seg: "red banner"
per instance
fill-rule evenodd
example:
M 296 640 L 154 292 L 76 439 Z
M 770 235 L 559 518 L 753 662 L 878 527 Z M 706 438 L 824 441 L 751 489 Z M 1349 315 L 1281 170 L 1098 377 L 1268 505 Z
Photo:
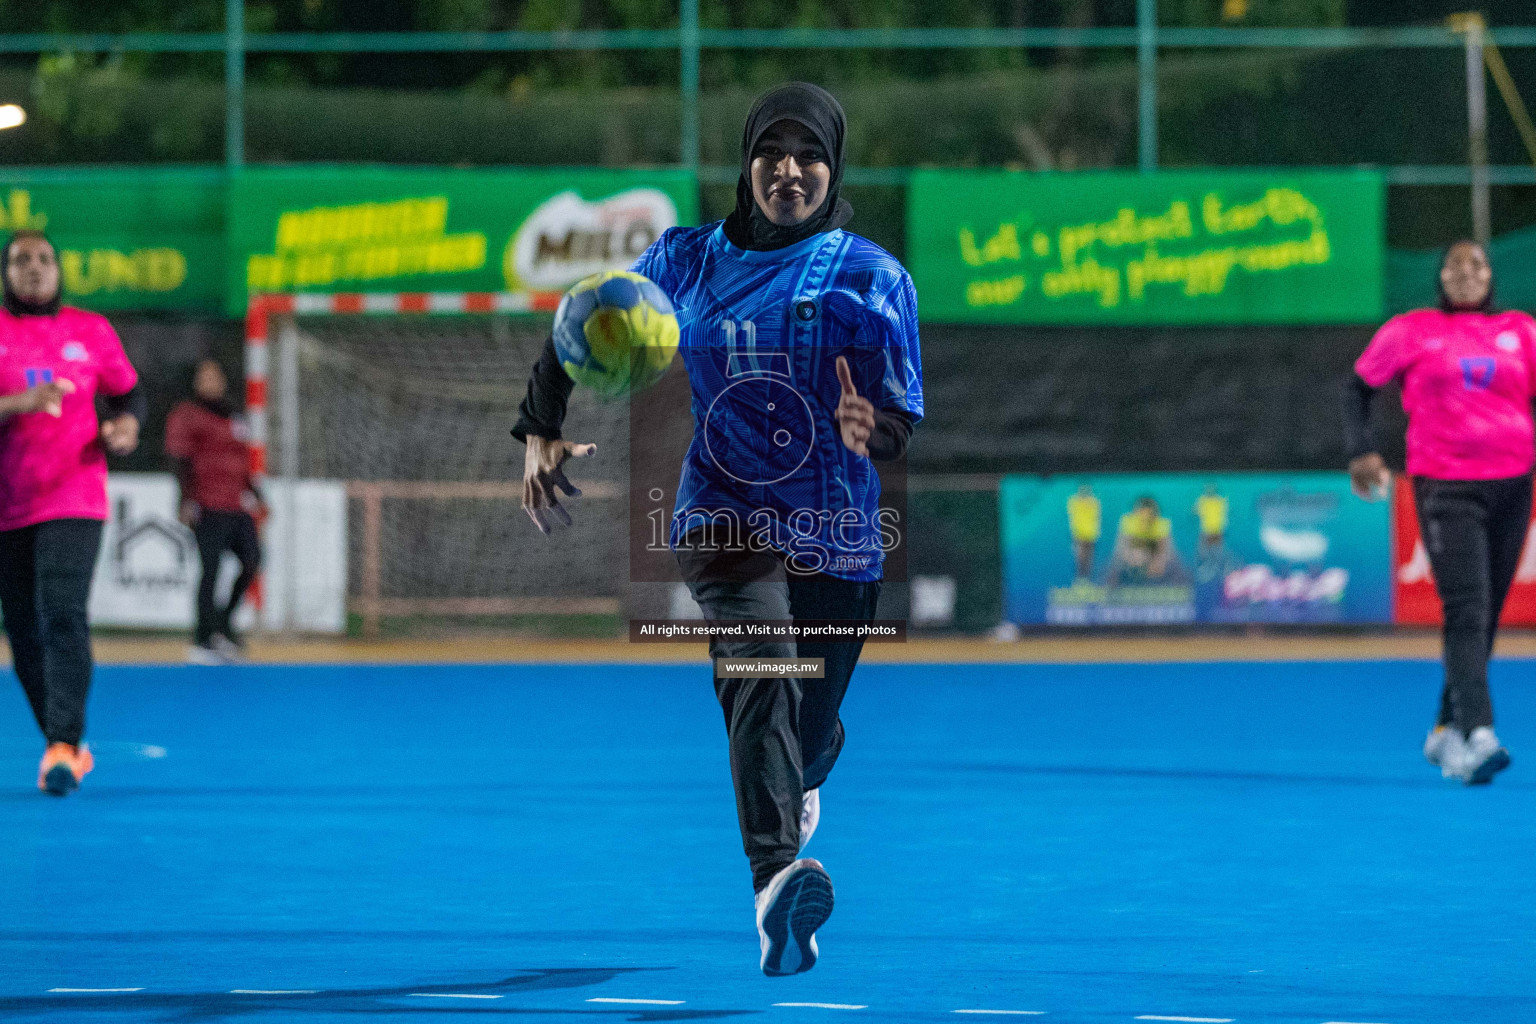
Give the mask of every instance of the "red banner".
M 1442 612 L 1426 550 L 1421 540 L 1410 481 L 1405 477 L 1395 477 L 1393 487 L 1392 541 L 1394 620 L 1397 624 L 1438 625 L 1442 623 Z M 1515 579 L 1501 616 L 1501 623 L 1508 625 L 1536 625 L 1536 547 L 1531 534 L 1536 531 L 1536 512 L 1533 520 Z

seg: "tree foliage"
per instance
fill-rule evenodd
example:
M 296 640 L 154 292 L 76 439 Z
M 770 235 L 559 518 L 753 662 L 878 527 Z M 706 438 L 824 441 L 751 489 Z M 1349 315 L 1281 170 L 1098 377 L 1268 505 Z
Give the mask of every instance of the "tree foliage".
M 246 22 L 251 30 L 366 31 L 627 28 L 671 27 L 678 22 L 678 0 L 245 0 Z M 701 0 L 703 23 L 719 27 L 767 27 L 1012 26 L 1127 26 L 1135 23 L 1137 0 Z M 223 27 L 225 1 L 217 0 L 0 0 L 0 32 L 218 31 Z M 1350 20 L 1375 24 L 1436 20 L 1464 3 L 1435 0 L 1407 0 L 1389 5 L 1361 0 L 1241 0 L 1242 22 L 1257 25 L 1338 25 Z M 1163 24 L 1185 26 L 1230 23 L 1233 0 L 1159 0 L 1159 19 Z M 1482 5 L 1496 22 L 1510 23 L 1530 14 L 1525 0 L 1493 0 Z M 1394 17 L 1396 11 L 1413 12 L 1409 17 Z
M 254 82 L 393 88 L 463 88 L 522 96 L 554 86 L 616 87 L 661 85 L 677 81 L 678 59 L 673 52 L 613 51 L 534 54 L 257 54 L 248 60 L 249 75 Z M 679 0 L 245 0 L 245 20 L 248 31 L 464 31 L 670 28 L 678 24 Z M 701 23 L 714 28 L 802 28 L 1128 26 L 1135 23 L 1137 0 L 701 0 Z M 869 81 L 956 76 L 1068 63 L 1075 66 L 1128 59 L 1127 51 L 909 50 L 893 51 L 708 51 L 702 66 L 706 87 L 756 86 L 788 76 L 814 77 L 835 85 Z M 0 32 L 220 31 L 223 27 L 225 0 L 0 0 Z M 1345 0 L 1241 0 L 1244 24 L 1328 25 L 1342 23 Z M 219 55 L 125 54 L 108 60 L 116 75 L 222 77 Z M 1231 0 L 1161 0 L 1161 22 L 1170 25 L 1221 24 Z M 72 69 L 82 75 L 103 62 L 81 58 Z

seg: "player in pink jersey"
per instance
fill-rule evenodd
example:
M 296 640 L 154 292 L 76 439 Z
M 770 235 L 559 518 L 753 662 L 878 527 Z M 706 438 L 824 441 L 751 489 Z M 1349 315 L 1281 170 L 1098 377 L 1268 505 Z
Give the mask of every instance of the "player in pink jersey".
M 1399 380 L 1408 417 L 1407 462 L 1423 537 L 1444 611 L 1443 648 L 1445 679 L 1438 721 L 1425 743 L 1424 755 L 1447 776 L 1472 784 L 1487 783 L 1509 764 L 1510 756 L 1495 735 L 1487 672 L 1501 610 L 1518 566 L 1530 519 L 1536 440 L 1531 401 L 1536 394 L 1536 321 L 1523 312 L 1498 312 L 1493 307 L 1493 274 L 1485 249 L 1474 241 L 1459 241 L 1448 249 L 1439 272 L 1439 308 L 1416 310 L 1389 320 L 1358 359 L 1347 393 L 1346 418 L 1351 473 L 1356 493 L 1372 498 L 1384 495 L 1389 473 L 1372 440 L 1369 416 L 1371 395 L 1390 381 Z
M 39 788 L 57 797 L 69 794 L 92 767 L 93 758 L 82 740 L 85 707 L 93 668 L 87 617 L 89 590 L 107 509 L 105 453 L 126 454 L 135 449 L 145 409 L 134 372 L 111 325 L 101 316 L 60 305 L 60 278 L 55 249 L 39 232 L 19 231 L 0 252 L 4 307 L 0 312 L 0 608 L 17 673 L 47 744 L 38 775 Z M 95 404 L 101 395 L 109 415 L 100 421 Z

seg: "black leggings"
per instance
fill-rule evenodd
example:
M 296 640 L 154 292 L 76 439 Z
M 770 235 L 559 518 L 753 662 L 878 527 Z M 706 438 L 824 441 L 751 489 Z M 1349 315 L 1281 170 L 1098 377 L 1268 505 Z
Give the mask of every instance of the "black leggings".
M 198 592 L 195 642 L 206 647 L 215 633 L 233 638 L 231 618 L 242 597 L 257 576 L 261 559 L 258 536 L 253 517 L 244 511 L 229 512 L 204 510 L 200 514 L 194 530 L 201 560 L 201 577 Z M 233 584 L 228 600 L 221 606 L 215 601 L 215 591 L 222 555 L 225 550 L 233 552 L 241 564 L 240 572 Z
M 1445 680 L 1437 724 L 1455 726 L 1465 734 L 1494 722 L 1486 670 L 1502 609 L 1518 567 L 1532 508 L 1532 477 L 1480 481 L 1452 481 L 1418 477 L 1413 481 L 1420 528 L 1444 610 L 1443 645 Z
M 58 519 L 0 533 L 0 608 L 11 649 L 14 666 L 46 742 L 79 745 L 84 729 L 84 711 L 94 669 L 86 609 L 103 526 L 100 521 L 87 519 Z
M 823 679 L 747 678 L 715 679 L 716 694 L 724 714 L 743 847 L 752 869 L 755 889 L 760 891 L 777 872 L 797 858 L 800 841 L 799 826 L 804 793 L 823 784 L 842 750 L 845 735 L 839 712 L 864 641 L 793 641 L 774 639 L 712 639 L 711 658 L 825 658 Z M 678 550 L 678 559 L 692 593 L 708 620 L 761 621 L 845 620 L 870 621 L 874 616 L 882 583 L 849 581 L 830 576 L 787 574 L 775 556 L 748 557 L 723 570 L 722 559 L 698 550 Z

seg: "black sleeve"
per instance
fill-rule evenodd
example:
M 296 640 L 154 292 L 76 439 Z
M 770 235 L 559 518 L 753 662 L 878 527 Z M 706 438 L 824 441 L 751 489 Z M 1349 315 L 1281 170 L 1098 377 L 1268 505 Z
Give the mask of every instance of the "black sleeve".
M 875 414 L 875 426 L 866 444 L 871 459 L 877 461 L 893 461 L 902 457 L 906 450 L 914 427 L 911 417 L 904 410 L 886 410 L 876 409 Z
M 1351 373 L 1344 382 L 1343 397 L 1344 428 L 1347 457 L 1351 460 L 1376 450 L 1371 419 L 1372 401 L 1378 389 L 1372 387 L 1356 373 Z
M 142 387 L 136 385 L 123 395 L 113 396 L 102 396 L 104 406 L 112 418 L 127 413 L 132 416 L 142 425 L 147 420 L 148 404 Z
M 559 440 L 568 402 L 574 383 L 561 365 L 551 337 L 546 342 L 529 380 L 525 397 L 519 407 L 519 418 L 511 433 L 516 439 L 525 443 L 529 434 L 552 440 Z

